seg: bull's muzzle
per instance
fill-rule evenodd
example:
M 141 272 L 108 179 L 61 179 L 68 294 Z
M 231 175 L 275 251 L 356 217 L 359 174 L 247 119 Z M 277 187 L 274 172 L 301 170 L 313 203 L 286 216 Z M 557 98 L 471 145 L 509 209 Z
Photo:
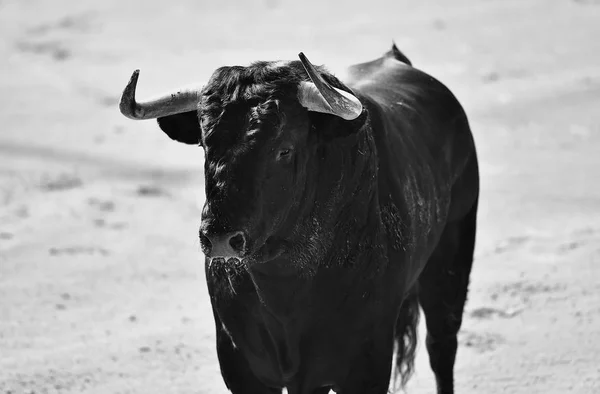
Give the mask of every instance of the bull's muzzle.
M 210 259 L 217 258 L 222 258 L 225 260 L 232 258 L 240 259 L 240 260 L 244 258 L 246 251 L 247 239 L 244 233 L 240 231 L 232 232 L 224 234 L 210 234 L 205 231 L 200 231 L 200 240 L 202 249 L 206 257 Z

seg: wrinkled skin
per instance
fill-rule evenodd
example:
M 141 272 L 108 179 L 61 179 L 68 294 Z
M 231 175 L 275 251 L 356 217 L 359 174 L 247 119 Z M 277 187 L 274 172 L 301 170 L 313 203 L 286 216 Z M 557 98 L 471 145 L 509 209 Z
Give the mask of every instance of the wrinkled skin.
M 333 388 L 340 393 L 387 393 L 395 340 L 399 345 L 399 365 L 411 365 L 413 354 L 413 342 L 418 314 L 417 298 L 425 310 L 428 329 L 427 346 L 440 393 L 452 393 L 456 335 L 460 325 L 472 259 L 478 191 L 478 173 L 473 141 L 464 112 L 454 97 L 441 83 L 402 62 L 406 59 L 396 48 L 378 60 L 352 67 L 348 84 L 366 107 L 360 117 L 352 121 L 306 111 L 296 99 L 298 81 L 308 79 L 298 61 L 276 66 L 261 62 L 247 68 L 224 68 L 217 70 L 205 88 L 198 118 L 186 113 L 159 119 L 160 127 L 173 139 L 187 143 L 200 143 L 205 150 L 206 203 L 203 210 L 200 237 L 205 252 L 211 253 L 208 238 L 237 231 L 245 234 L 242 259 L 206 259 L 206 275 L 217 331 L 217 347 L 223 378 L 233 394 L 278 392 L 286 386 L 290 394 L 321 393 Z M 324 77 L 335 86 L 349 91 L 348 87 L 324 72 Z

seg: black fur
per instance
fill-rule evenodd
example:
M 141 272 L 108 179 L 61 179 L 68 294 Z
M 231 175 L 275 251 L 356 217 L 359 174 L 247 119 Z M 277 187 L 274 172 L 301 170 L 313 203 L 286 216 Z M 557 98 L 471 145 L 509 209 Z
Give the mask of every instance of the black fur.
M 248 240 L 245 260 L 207 261 L 205 269 L 217 333 L 217 350 L 223 378 L 233 394 L 274 392 L 285 386 L 290 394 L 318 394 L 332 388 L 343 394 L 387 394 L 395 346 L 396 362 L 394 373 L 403 385 L 413 371 L 420 304 L 428 326 L 427 347 L 440 394 L 453 394 L 453 366 L 473 255 L 479 179 L 474 142 L 465 113 L 453 94 L 433 77 L 411 67 L 410 61 L 395 45 L 381 58 L 351 67 L 347 86 L 320 67 L 323 77 L 334 86 L 354 93 L 364 105 L 363 115 L 350 122 L 331 115 L 309 112 L 300 106 L 296 96 L 299 82 L 309 80 L 300 62 L 276 63 L 258 62 L 246 67 L 224 67 L 217 70 L 203 90 L 198 118 L 192 112 L 159 119 L 160 127 L 173 139 L 187 143 L 201 143 L 205 150 L 205 182 L 207 199 L 202 216 L 201 232 L 214 237 L 242 230 Z

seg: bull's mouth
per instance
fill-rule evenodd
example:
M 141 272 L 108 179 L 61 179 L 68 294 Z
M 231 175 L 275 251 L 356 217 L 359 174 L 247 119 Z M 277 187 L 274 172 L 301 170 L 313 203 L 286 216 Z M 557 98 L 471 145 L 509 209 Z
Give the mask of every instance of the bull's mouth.
M 248 251 L 245 256 L 237 256 L 231 255 L 227 256 L 219 255 L 209 258 L 208 261 L 209 265 L 218 264 L 238 265 L 242 263 L 250 267 L 259 264 L 263 264 L 272 261 L 284 253 L 287 243 L 283 240 L 277 237 L 268 237 L 264 243 L 254 251 Z
M 233 264 L 237 265 L 243 263 L 243 258 L 242 260 L 236 257 L 226 257 L 219 256 L 215 257 L 209 258 L 209 263 L 210 265 L 215 264 L 222 264 L 224 263 Z

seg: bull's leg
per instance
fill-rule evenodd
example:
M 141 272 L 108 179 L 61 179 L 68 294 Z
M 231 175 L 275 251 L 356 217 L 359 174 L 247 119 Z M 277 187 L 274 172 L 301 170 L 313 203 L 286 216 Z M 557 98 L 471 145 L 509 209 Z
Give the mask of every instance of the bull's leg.
M 297 393 L 306 394 L 326 394 L 335 393 L 328 387 L 320 387 L 320 388 L 304 390 L 300 389 L 283 389 L 282 394 L 299 394 Z
M 256 378 L 242 354 L 234 345 L 229 336 L 225 331 L 219 318 L 215 312 L 217 352 L 222 376 L 225 383 L 229 390 L 234 394 L 277 394 L 281 393 L 281 389 L 276 389 L 266 386 Z
M 439 243 L 419 279 L 419 300 L 424 312 L 427 328 L 426 346 L 429 354 L 430 365 L 435 375 L 438 394 L 454 394 L 454 379 L 453 372 L 457 348 L 457 335 L 461 326 L 464 306 L 466 301 L 473 256 L 476 228 L 476 221 L 477 203 L 464 218 L 447 224 Z
M 363 352 L 357 358 L 349 373 L 346 381 L 338 384 L 336 388 L 336 394 L 387 394 L 390 382 L 392 361 L 394 346 L 394 326 L 393 322 L 389 322 L 388 327 L 380 327 L 377 331 L 372 334 L 371 340 L 364 344 Z
M 322 387 L 324 388 L 320 388 L 313 390 L 312 394 L 329 394 L 334 392 L 329 388 L 327 387 Z

